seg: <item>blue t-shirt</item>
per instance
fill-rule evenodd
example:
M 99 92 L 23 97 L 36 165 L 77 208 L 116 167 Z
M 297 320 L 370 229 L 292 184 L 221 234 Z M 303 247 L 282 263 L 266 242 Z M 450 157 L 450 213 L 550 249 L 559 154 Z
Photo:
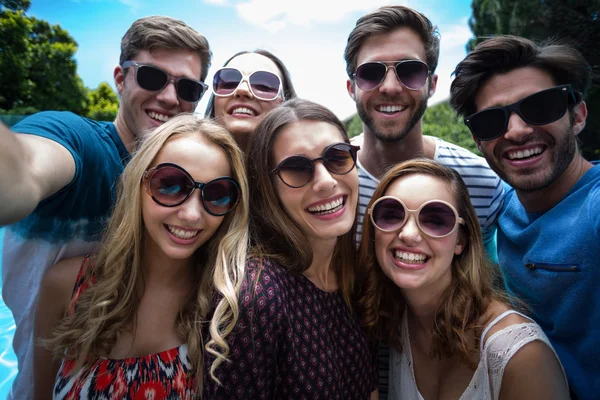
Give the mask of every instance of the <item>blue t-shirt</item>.
M 41 202 L 33 212 L 23 220 L 6 227 L 2 244 L 2 257 L 3 299 L 12 312 L 16 323 L 13 345 L 18 361 L 19 373 L 14 382 L 11 395 L 15 399 L 33 398 L 33 373 L 33 319 L 38 292 L 43 274 L 52 265 L 64 258 L 83 255 L 95 250 L 115 199 L 115 184 L 129 158 L 129 154 L 119 136 L 113 123 L 92 121 L 69 112 L 40 112 L 25 119 L 11 128 L 14 132 L 44 137 L 63 145 L 71 154 L 75 162 L 75 174 L 73 180 L 58 192 Z
M 531 213 L 526 212 L 513 189 L 507 186 L 504 208 L 498 220 L 498 250 L 500 264 L 508 291 L 526 302 L 531 308 L 533 318 L 542 328 L 552 343 L 566 372 L 571 390 L 581 399 L 597 399 L 600 392 L 600 165 L 596 165 L 583 176 L 563 199 L 547 212 Z

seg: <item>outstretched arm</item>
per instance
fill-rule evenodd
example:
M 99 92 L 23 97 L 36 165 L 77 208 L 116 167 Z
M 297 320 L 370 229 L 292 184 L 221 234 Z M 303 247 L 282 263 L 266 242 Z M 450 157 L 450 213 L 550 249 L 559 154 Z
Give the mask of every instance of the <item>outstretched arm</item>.
M 24 218 L 34 210 L 40 201 L 55 193 L 70 183 L 75 174 L 75 162 L 70 152 L 60 144 L 49 139 L 34 135 L 26 134 L 16 134 L 0 123 L 0 205 L 0 226 L 7 225 Z
M 503 375 L 500 393 L 500 400 L 533 400 L 537 399 L 552 400 L 569 399 L 569 393 L 564 373 L 554 352 L 543 341 L 535 340 L 525 345 L 511 358 L 506 367 Z

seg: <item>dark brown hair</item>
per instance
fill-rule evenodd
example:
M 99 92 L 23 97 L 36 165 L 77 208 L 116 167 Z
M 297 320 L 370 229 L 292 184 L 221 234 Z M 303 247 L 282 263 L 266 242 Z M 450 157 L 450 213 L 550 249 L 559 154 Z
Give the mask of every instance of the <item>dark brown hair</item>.
M 257 49 L 253 51 L 241 51 L 235 54 L 226 61 L 223 65 L 225 68 L 229 63 L 229 62 L 238 56 L 245 54 L 253 53 L 261 55 L 271 60 L 278 68 L 282 76 L 282 85 L 284 100 L 288 100 L 298 97 L 292 83 L 291 76 L 283 61 L 269 51 L 262 49 Z M 206 117 L 214 118 L 214 94 L 212 94 L 209 100 L 205 113 Z
M 343 123 L 328 109 L 315 103 L 297 98 L 286 102 L 269 112 L 263 121 L 258 125 L 256 132 L 252 135 L 246 160 L 250 191 L 250 230 L 252 255 L 261 258 L 270 258 L 293 273 L 300 274 L 310 267 L 312 260 L 312 252 L 308 240 L 298 225 L 284 210 L 276 193 L 271 172 L 274 168 L 273 145 L 280 132 L 290 124 L 303 121 L 318 121 L 330 124 L 339 129 L 341 140 L 349 144 L 349 139 Z M 336 274 L 341 292 L 349 306 L 354 286 L 356 262 L 356 250 L 354 242 L 355 223 L 352 229 L 338 239 L 332 259 L 332 266 Z
M 351 79 L 356 70 L 358 54 L 363 44 L 370 36 L 384 33 L 388 33 L 400 28 L 406 27 L 411 29 L 417 33 L 421 38 L 425 49 L 426 62 L 432 74 L 438 66 L 440 37 L 438 28 L 432 24 L 430 20 L 422 14 L 410 8 L 398 5 L 392 6 L 384 6 L 360 18 L 348 38 L 344 55 L 347 74 Z
M 203 82 L 206 78 L 211 62 L 212 55 L 206 38 L 180 20 L 164 16 L 151 16 L 137 19 L 127 31 L 123 37 L 121 43 L 120 65 L 136 56 L 140 51 L 145 50 L 151 51 L 155 49 L 174 49 L 189 50 L 195 52 L 199 55 L 201 62 L 201 76 L 198 78 Z
M 556 85 L 570 84 L 574 90 L 584 98 L 591 84 L 591 68 L 579 51 L 570 46 L 551 41 L 539 44 L 525 38 L 509 35 L 505 35 L 489 39 L 479 44 L 457 66 L 454 72 L 455 78 L 451 85 L 451 94 L 450 103 L 459 115 L 467 116 L 477 112 L 475 98 L 479 90 L 490 77 L 499 74 L 503 74 L 518 68 L 529 67 L 534 67 L 547 72 L 551 75 Z
M 478 349 L 482 326 L 478 323 L 492 300 L 507 302 L 507 296 L 493 287 L 495 272 L 485 256 L 481 231 L 476 213 L 470 201 L 468 190 L 460 175 L 454 170 L 427 158 L 416 158 L 402 163 L 392 168 L 385 174 L 373 195 L 366 210 L 371 207 L 375 200 L 383 196 L 390 185 L 400 178 L 414 174 L 423 174 L 432 176 L 445 182 L 449 191 L 456 200 L 458 214 L 465 220 L 465 224 L 460 226 L 460 234 L 465 243 L 462 253 L 454 256 L 451 267 L 452 273 L 452 281 L 439 300 L 435 314 L 433 341 L 431 352 L 433 356 L 449 358 L 456 355 L 468 365 L 474 367 L 477 363 L 474 356 L 478 353 Z M 375 243 L 374 228 L 367 211 L 363 223 L 363 234 L 359 250 L 359 262 L 361 274 L 357 309 L 363 326 L 371 337 L 401 352 L 400 331 L 402 318 L 406 302 L 400 288 L 393 283 L 383 272 L 375 256 Z M 471 338 L 475 332 L 475 341 Z

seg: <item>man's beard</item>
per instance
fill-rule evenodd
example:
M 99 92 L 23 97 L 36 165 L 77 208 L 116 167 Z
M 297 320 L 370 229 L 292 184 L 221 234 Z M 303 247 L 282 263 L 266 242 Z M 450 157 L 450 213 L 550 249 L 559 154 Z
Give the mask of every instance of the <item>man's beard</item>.
M 377 128 L 374 120 L 360 102 L 357 102 L 357 113 L 364 124 L 375 137 L 380 141 L 390 143 L 397 142 L 403 140 L 422 118 L 427 107 L 428 98 L 426 96 L 417 106 L 413 114 L 404 126 L 398 126 L 397 129 L 390 133 L 386 134 Z

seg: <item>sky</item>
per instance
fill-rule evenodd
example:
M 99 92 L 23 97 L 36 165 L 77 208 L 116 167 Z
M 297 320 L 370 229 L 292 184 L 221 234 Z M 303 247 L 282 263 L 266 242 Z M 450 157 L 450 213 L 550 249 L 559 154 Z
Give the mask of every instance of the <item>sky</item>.
M 241 50 L 267 49 L 282 59 L 290 71 L 295 88 L 299 96 L 322 104 L 332 110 L 339 118 L 345 119 L 357 111 L 346 90 L 345 62 L 343 56 L 348 35 L 359 17 L 383 5 L 402 4 L 414 8 L 427 16 L 439 29 L 441 36 L 440 62 L 436 72 L 439 77 L 437 91 L 429 104 L 434 104 L 448 98 L 452 72 L 457 63 L 466 56 L 465 45 L 472 35 L 467 23 L 471 13 L 471 0 L 424 0 L 418 1 L 354 0 L 94 0 L 33 0 L 28 14 L 66 28 L 79 46 L 76 56 L 79 74 L 88 88 L 95 88 L 104 80 L 114 88 L 113 71 L 119 60 L 121 37 L 137 18 L 152 15 L 165 15 L 182 20 L 208 38 L 213 55 L 212 64 L 206 82 L 210 84 L 214 72 L 231 56 Z M 195 111 L 203 113 L 209 96 L 205 95 Z

